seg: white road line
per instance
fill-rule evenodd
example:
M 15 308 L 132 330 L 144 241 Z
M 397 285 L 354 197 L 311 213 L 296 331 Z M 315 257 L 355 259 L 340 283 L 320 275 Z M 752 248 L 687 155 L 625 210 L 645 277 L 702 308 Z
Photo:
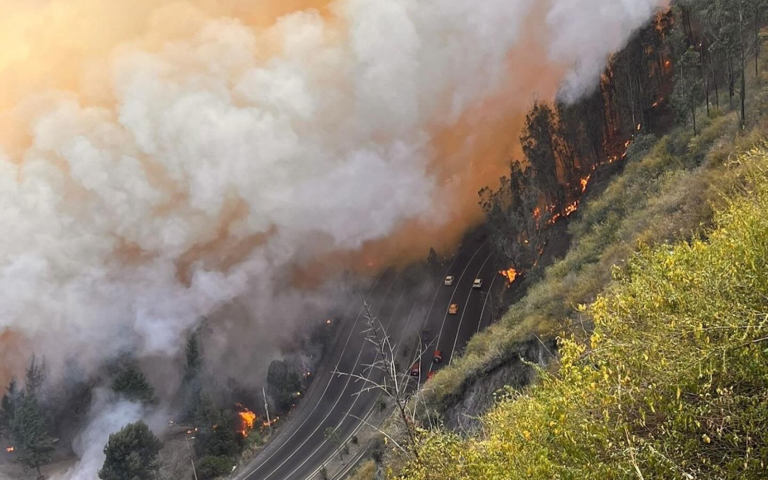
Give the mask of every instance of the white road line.
M 457 261 L 460 255 L 479 234 L 476 234 L 460 248 L 450 265 L 445 270 L 442 276 L 436 284 L 435 293 L 429 309 L 421 324 L 421 328 L 423 329 L 429 321 L 430 316 L 440 292 L 440 288 L 443 282 L 445 277 L 451 270 Z M 481 244 L 470 259 L 467 265 L 471 264 L 471 262 L 487 242 L 487 241 Z M 410 317 L 417 303 L 415 303 L 411 310 L 408 321 L 406 322 L 405 327 L 410 323 Z M 363 424 L 359 423 L 355 430 L 355 432 L 359 431 Z M 325 462 L 313 472 L 315 476 Z M 370 415 L 375 405 L 373 405 L 367 415 Z M 418 379 L 418 384 L 421 384 L 421 375 Z M 454 290 L 454 293 L 457 287 L 458 289 L 458 281 Z M 338 448 L 337 450 L 332 456 L 338 453 Z M 421 357 L 417 360 L 421 363 Z M 310 480 L 312 476 L 308 477 Z M 351 436 L 347 438 L 351 438 Z
M 449 307 L 453 302 L 453 300 L 461 280 L 465 274 L 467 270 L 472 263 L 472 261 L 482 249 L 486 245 L 487 241 L 481 245 L 475 253 L 470 259 L 459 278 L 457 284 L 457 288 L 453 292 L 449 301 Z M 439 348 L 440 343 L 440 339 L 448 316 L 448 310 L 446 309 L 443 320 L 438 336 L 436 344 L 436 348 Z M 434 366 L 434 362 L 432 362 L 429 371 L 433 371 L 432 370 Z
M 338 454 L 344 444 L 348 442 L 354 435 L 356 435 L 365 424 L 364 422 L 359 422 L 353 431 L 341 444 L 325 462 L 308 476 L 305 480 L 314 480 L 314 476 L 319 472 L 323 465 L 331 458 Z M 417 303 L 418 302 L 414 302 L 407 319 L 403 327 L 403 331 L 407 331 L 407 327 L 410 322 L 410 319 Z M 366 421 L 372 415 L 373 411 L 376 406 L 374 401 L 374 403 L 363 418 Z M 394 358 L 397 357 L 401 343 L 399 343 L 395 346 L 394 353 Z M 337 427 L 340 427 L 341 423 L 348 418 L 349 410 Z M 361 450 L 358 456 L 365 452 L 365 450 Z
M 482 321 L 484 313 L 488 299 L 492 294 L 493 290 L 493 286 L 496 280 L 500 275 L 494 273 L 492 279 L 491 286 L 490 284 L 488 292 L 486 295 L 484 301 L 482 310 L 480 316 L 480 322 L 479 320 L 476 333 L 478 333 L 482 325 Z M 490 313 L 493 315 L 493 312 Z
M 459 250 L 451 263 L 443 273 L 443 275 L 439 280 L 437 284 L 434 296 L 427 314 L 422 322 L 420 330 L 418 332 L 419 336 L 428 323 L 437 298 L 441 290 L 441 286 L 444 282 L 444 278 L 451 270 L 458 260 L 460 254 L 467 248 L 468 244 L 476 238 L 480 234 L 476 234 L 463 246 Z M 421 383 L 421 370 L 422 358 L 418 357 L 419 367 L 419 376 L 417 380 L 419 386 Z M 416 350 L 419 350 L 421 339 L 417 340 Z M 485 242 L 479 246 L 475 254 L 485 245 Z M 453 287 L 454 291 L 458 288 L 458 281 L 455 287 Z M 424 354 L 428 354 L 428 352 L 424 352 Z
M 312 410 L 286 440 L 265 459 L 258 464 L 252 471 L 242 479 L 247 480 L 282 449 L 296 434 L 311 417 L 320 404 L 333 380 L 333 374 L 329 380 L 325 387 L 321 396 L 315 404 Z M 334 369 L 335 371 L 342 360 L 350 340 L 355 332 L 355 328 L 364 311 L 364 307 L 361 307 L 344 345 L 344 346 Z M 370 298 L 387 270 L 384 270 L 379 276 L 367 296 L 366 301 Z M 392 286 L 390 286 L 382 302 L 383 302 Z M 395 278 L 395 283 L 399 276 Z
M 456 348 L 457 342 L 461 332 L 461 326 L 463 322 L 463 319 L 467 312 L 469 308 L 464 308 L 456 333 L 454 342 L 451 350 L 450 355 L 449 365 L 451 365 L 453 360 L 454 355 Z M 493 253 L 490 253 L 481 266 L 475 278 L 480 274 L 490 258 L 492 257 Z M 468 306 L 470 299 L 474 289 L 474 284 L 473 287 L 470 289 L 465 302 L 465 307 Z M 479 324 L 482 319 L 482 312 L 478 322 Z
M 337 401 L 322 421 L 318 425 L 313 432 L 309 434 L 298 448 L 294 454 L 299 451 L 319 429 L 331 414 L 342 397 L 344 392 L 346 392 L 346 385 L 345 388 Z M 322 448 L 328 439 L 324 439 L 313 452 L 306 456 L 305 460 L 289 473 L 287 478 L 291 478 L 293 474 L 301 468 L 306 462 L 310 460 L 313 455 Z M 403 290 L 388 320 L 386 329 L 388 328 L 396 314 L 399 305 L 405 293 L 405 290 Z M 342 423 L 348 417 L 349 413 L 355 405 L 360 397 L 360 395 L 357 395 L 352 404 L 334 429 L 334 431 L 338 430 Z M 266 480 L 271 476 L 280 468 L 291 459 L 292 455 L 279 465 L 262 480 Z M 367 378 L 369 379 L 374 370 L 372 368 L 368 374 Z M 365 342 L 359 354 L 361 354 L 368 342 Z M 348 375 L 347 386 L 352 377 Z M 374 360 L 378 358 L 378 353 Z M 357 361 L 354 367 L 357 367 Z M 366 388 L 364 384 L 362 388 Z M 354 374 L 354 368 L 352 372 Z M 380 305 L 379 312 L 381 309 Z

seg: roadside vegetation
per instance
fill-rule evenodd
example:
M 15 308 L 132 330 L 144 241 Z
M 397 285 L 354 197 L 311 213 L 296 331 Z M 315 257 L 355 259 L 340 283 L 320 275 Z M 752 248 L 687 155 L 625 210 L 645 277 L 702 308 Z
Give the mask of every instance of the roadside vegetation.
M 470 438 L 442 430 L 421 433 L 418 460 L 407 464 L 400 474 L 405 479 L 571 478 L 575 479 L 636 478 L 714 478 L 765 479 L 768 470 L 768 329 L 768 148 L 763 146 L 733 158 L 727 168 L 741 179 L 714 215 L 714 227 L 701 232 L 703 237 L 644 249 L 632 255 L 625 269 L 614 269 L 615 281 L 591 305 L 578 307 L 579 314 L 595 326 L 586 343 L 572 336 L 561 340 L 561 357 L 556 374 L 540 371 L 541 382 L 524 392 L 504 391 L 495 407 L 483 417 L 479 435 Z
M 668 134 L 636 133 L 632 137 L 619 173 L 608 180 L 597 170 L 568 228 L 571 246 L 564 258 L 546 267 L 536 266 L 525 273 L 526 295 L 496 323 L 470 341 L 462 357 L 436 375 L 425 390 L 424 395 L 428 405 L 439 413 L 463 386 L 482 377 L 487 369 L 514 354 L 516 345 L 526 340 L 551 338 L 566 332 L 586 339 L 592 327 L 590 320 L 577 311 L 577 305 L 593 302 L 611 282 L 613 266 L 622 266 L 638 248 L 695 238 L 712 225 L 714 209 L 725 202 L 725 193 L 739 183 L 739 170 L 728 165 L 734 154 L 748 150 L 761 142 L 768 132 L 768 126 L 760 114 L 768 109 L 765 62 L 759 60 L 759 75 L 746 71 L 745 119 L 741 118 L 739 98 L 731 102 L 710 100 L 709 104 L 698 103 L 696 132 L 684 104 L 664 98 L 652 100 L 658 107 L 668 104 L 677 125 L 669 128 Z M 717 2 L 697 2 L 698 11 L 677 8 L 648 28 L 658 32 L 660 25 L 669 25 L 667 52 L 658 59 L 663 64 L 669 61 L 671 69 L 677 65 L 676 54 L 690 51 L 679 46 L 690 43 L 698 45 L 701 34 L 688 30 L 686 16 L 706 14 Z M 737 82 L 738 71 L 729 75 L 720 71 L 710 79 L 710 90 L 719 83 L 722 95 L 728 95 L 726 86 Z M 631 53 L 635 42 L 649 42 L 642 32 L 628 48 L 614 59 L 612 74 L 620 77 L 617 68 L 628 68 L 625 57 Z M 617 107 L 624 117 L 632 112 L 625 106 Z M 657 124 L 666 121 L 661 113 L 651 121 Z M 593 196 L 590 189 L 601 184 L 606 185 Z M 669 85 L 658 89 L 658 95 L 673 89 Z M 643 65 L 653 63 L 652 55 L 641 61 Z
M 759 1 L 677 1 L 668 17 L 662 16 L 611 62 L 600 92 L 612 78 L 632 78 L 631 51 L 662 30 L 660 65 L 671 70 L 667 81 L 636 110 L 614 105 L 619 118 L 651 112 L 627 139 L 629 147 L 610 183 L 597 167 L 582 198 L 577 190 L 564 203 L 579 202 L 567 228 L 572 245 L 563 259 L 541 266 L 541 252 L 510 244 L 530 239 L 530 230 L 548 242 L 547 226 L 560 212 L 556 199 L 538 186 L 524 208 L 543 219 L 537 230 L 521 223 L 537 216 L 519 215 L 526 198 L 509 185 L 536 185 L 535 158 L 514 163 L 498 189 L 481 191 L 481 202 L 492 223 L 492 239 L 510 266 L 522 272 L 527 293 L 498 322 L 472 339 L 461 357 L 430 380 L 421 394 L 429 421 L 420 429 L 412 450 L 419 455 L 387 455 L 385 472 L 404 480 L 492 478 L 573 479 L 607 478 L 760 479 L 768 477 L 768 305 L 768 215 L 768 124 L 761 114 L 768 109 L 768 70 L 760 52 L 767 5 Z M 558 356 L 550 365 L 536 365 L 533 359 L 522 359 L 538 376 L 536 383 L 520 391 L 508 387 L 498 392 L 494 406 L 478 419 L 478 429 L 456 432 L 434 423 L 464 389 L 516 354 L 516 345 L 538 339 L 544 347 L 557 338 Z M 549 128 L 562 133 L 562 117 L 556 105 Z M 534 129 L 529 116 L 522 144 Z M 558 171 L 564 166 L 554 153 Z M 647 55 L 655 50 L 640 48 Z

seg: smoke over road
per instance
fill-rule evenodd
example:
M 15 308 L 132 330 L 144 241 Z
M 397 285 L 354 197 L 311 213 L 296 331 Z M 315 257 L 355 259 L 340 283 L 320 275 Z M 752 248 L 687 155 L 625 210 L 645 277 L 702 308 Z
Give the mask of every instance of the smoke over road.
M 85 365 L 94 365 L 121 350 L 134 350 L 141 356 L 174 356 L 184 334 L 204 316 L 234 302 L 244 306 L 246 320 L 228 334 L 269 349 L 275 335 L 323 306 L 332 283 L 311 291 L 293 288 L 302 272 L 353 267 L 379 266 L 424 257 L 429 246 L 453 243 L 467 224 L 477 220 L 476 191 L 493 179 L 514 149 L 521 118 L 534 97 L 575 99 L 593 87 L 609 53 L 621 47 L 664 1 L 660 0 L 445 0 L 227 1 L 0 0 L 0 218 L 0 362 L 0 379 L 19 367 L 32 346 L 55 364 L 74 352 Z

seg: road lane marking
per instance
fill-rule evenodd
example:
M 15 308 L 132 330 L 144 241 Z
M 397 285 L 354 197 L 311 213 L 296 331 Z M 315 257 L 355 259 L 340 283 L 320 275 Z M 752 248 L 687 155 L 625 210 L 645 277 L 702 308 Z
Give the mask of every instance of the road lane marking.
M 331 458 L 338 454 L 343 447 L 343 445 L 349 441 L 366 424 L 363 422 L 358 422 L 354 429 L 334 452 L 322 462 L 320 466 L 307 477 L 307 480 L 313 480 L 313 478 L 327 462 Z M 406 331 L 415 307 L 418 302 L 414 302 L 402 330 Z M 376 406 L 375 401 L 366 414 L 362 417 L 365 422 L 372 415 L 373 411 Z M 351 406 L 347 413 L 338 424 L 337 429 L 340 428 L 341 424 L 348 418 L 352 407 Z M 396 358 L 400 348 L 401 343 L 395 344 L 394 354 L 394 358 Z M 305 461 L 305 462 L 322 447 L 322 443 Z M 377 398 L 382 394 L 378 394 L 375 398 Z M 360 451 L 364 453 L 364 449 Z M 326 442 L 324 439 L 323 445 Z M 297 468 L 294 472 L 299 469 Z
M 484 313 L 488 299 L 493 292 L 493 286 L 498 276 L 501 276 L 494 273 L 493 275 L 491 284 L 489 288 L 488 292 L 485 297 L 482 310 L 480 316 L 480 322 L 479 320 L 476 334 L 480 331 L 482 325 L 482 321 Z M 494 313 L 491 311 L 491 320 Z M 490 325 L 492 323 L 489 323 L 489 327 Z
M 467 296 L 465 303 L 465 307 L 460 319 L 455 338 L 450 354 L 449 365 L 453 364 L 452 363 L 458 339 L 460 335 L 464 316 L 465 316 L 468 310 L 468 305 L 474 289 L 474 283 L 473 286 L 470 290 Z M 483 269 L 487 263 L 489 259 L 493 256 L 493 252 L 488 255 L 488 256 L 483 263 L 480 268 L 477 275 L 474 277 L 477 278 L 481 274 Z M 482 318 L 482 314 L 481 312 L 480 321 Z
M 451 297 L 449 301 L 449 307 L 453 302 L 453 300 L 456 293 L 463 277 L 474 259 L 487 243 L 487 239 L 478 249 L 475 253 L 470 259 L 458 280 L 456 289 L 452 293 Z M 444 315 L 443 321 L 441 325 L 436 344 L 436 348 L 439 349 L 440 341 L 442 334 L 448 315 L 448 309 L 446 309 L 446 313 Z M 432 371 L 435 362 L 431 362 L 429 371 Z
M 278 453 L 296 434 L 311 417 L 322 401 L 330 386 L 334 377 L 332 374 L 321 396 L 315 404 L 312 410 L 293 431 L 290 436 L 265 459 L 261 462 L 248 474 L 242 480 L 247 480 Z M 343 358 L 350 340 L 355 332 L 355 328 L 364 311 L 364 307 L 361 307 L 359 312 L 350 330 L 341 353 L 334 369 L 336 370 Z M 380 281 L 388 270 L 384 270 L 379 276 L 365 299 L 369 299 L 374 292 Z M 386 299 L 386 297 L 399 276 L 398 275 L 388 289 L 382 302 Z
M 333 412 L 345 393 L 352 377 L 348 376 L 344 388 L 334 404 L 323 419 L 295 450 L 280 464 L 271 471 L 267 476 L 263 477 L 263 480 L 267 480 L 284 465 L 296 455 L 299 451 L 320 428 Z M 378 310 L 379 313 L 383 307 L 384 303 L 392 288 L 400 277 L 399 273 L 388 290 Z M 368 342 L 364 342 L 359 352 L 352 371 L 356 369 L 359 363 L 360 358 Z M 289 474 L 288 479 L 299 468 L 327 441 L 324 438 L 319 447 L 300 465 Z M 396 304 L 388 323 L 390 323 L 405 292 L 403 291 Z M 349 410 L 353 407 L 357 400 L 358 396 L 353 403 Z

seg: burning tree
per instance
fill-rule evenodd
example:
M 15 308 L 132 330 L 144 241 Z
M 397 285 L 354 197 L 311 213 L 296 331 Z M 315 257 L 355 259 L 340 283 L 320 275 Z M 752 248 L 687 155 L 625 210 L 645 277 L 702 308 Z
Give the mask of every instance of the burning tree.
M 533 183 L 531 169 L 522 169 L 518 163 L 510 162 L 510 176 L 501 178 L 498 190 L 494 191 L 486 187 L 479 192 L 481 206 L 486 214 L 490 240 L 496 252 L 500 253 L 505 262 L 518 272 L 531 267 L 537 263 L 549 235 L 547 226 L 553 215 L 549 210 L 538 206 L 542 196 L 540 191 Z

